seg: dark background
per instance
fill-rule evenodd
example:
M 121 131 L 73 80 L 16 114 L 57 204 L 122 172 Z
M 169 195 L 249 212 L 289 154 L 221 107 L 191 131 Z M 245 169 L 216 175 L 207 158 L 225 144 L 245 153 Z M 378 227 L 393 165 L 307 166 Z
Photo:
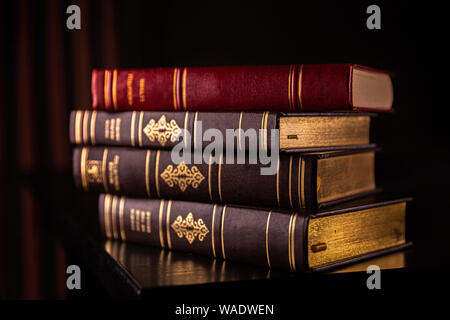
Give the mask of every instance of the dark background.
M 46 225 L 50 223 L 43 198 L 39 195 L 47 192 L 47 199 L 57 198 L 59 193 L 45 190 L 45 184 L 29 182 L 59 176 L 71 184 L 71 154 L 68 136 L 68 116 L 71 109 L 90 106 L 90 75 L 92 68 L 128 68 L 135 67 L 325 63 L 356 63 L 395 71 L 395 114 L 379 116 L 373 123 L 372 138 L 383 150 L 377 157 L 377 183 L 387 190 L 413 196 L 415 200 L 409 209 L 408 234 L 415 243 L 415 254 L 422 265 L 443 270 L 448 264 L 450 251 L 448 238 L 450 190 L 447 100 L 440 98 L 448 92 L 444 81 L 446 57 L 440 45 L 449 37 L 441 28 L 445 21 L 442 7 L 393 1 L 342 2 L 304 1 L 283 2 L 210 1 L 202 3 L 195 1 L 65 1 L 55 0 L 21 1 L 1 1 L 0 8 L 0 179 L 1 183 L 0 244 L 0 298 L 65 298 L 65 269 L 70 255 L 47 230 Z M 66 7 L 76 3 L 81 9 L 82 30 L 66 29 Z M 366 8 L 373 3 L 381 7 L 381 30 L 367 30 L 366 25 Z

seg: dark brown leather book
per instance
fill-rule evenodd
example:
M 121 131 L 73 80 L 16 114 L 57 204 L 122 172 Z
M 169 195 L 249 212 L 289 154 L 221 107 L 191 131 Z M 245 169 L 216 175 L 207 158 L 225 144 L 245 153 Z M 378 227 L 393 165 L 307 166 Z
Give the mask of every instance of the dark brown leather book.
M 202 158 L 200 164 L 195 164 L 196 153 L 190 153 L 186 161 L 173 163 L 170 150 L 158 150 L 112 147 L 77 147 L 73 153 L 73 177 L 78 188 L 88 191 L 111 193 L 136 197 L 159 198 L 206 202 L 277 207 L 302 207 L 313 208 L 327 205 L 376 191 L 374 170 L 375 149 L 298 154 L 282 154 L 271 163 L 264 165 L 259 162 L 252 164 L 227 163 L 226 157 L 219 158 L 217 162 L 213 162 L 211 157 L 207 163 Z M 272 169 L 273 174 L 262 175 L 262 169 Z
M 248 150 L 251 141 L 255 141 L 256 147 L 270 150 L 274 147 L 288 151 L 313 151 L 342 149 L 370 144 L 369 130 L 371 117 L 375 114 L 350 112 L 332 113 L 287 113 L 265 112 L 165 112 L 153 111 L 111 112 L 84 110 L 77 110 L 71 112 L 69 137 L 72 143 L 80 145 L 105 145 L 170 149 L 181 142 L 183 147 L 194 149 L 205 148 L 213 139 L 207 137 L 207 130 L 216 129 L 221 136 L 224 143 L 233 143 L 232 148 L 239 150 Z M 279 137 L 273 136 L 273 129 L 279 129 Z
M 319 211 L 303 209 L 296 211 L 288 211 L 277 209 L 244 207 L 166 200 L 136 199 L 102 194 L 99 198 L 99 221 L 104 237 L 181 251 L 205 255 L 216 258 L 234 260 L 252 264 L 296 271 L 322 270 L 394 250 L 407 246 L 405 231 L 405 217 L 408 198 L 392 199 L 381 197 L 369 197 Z

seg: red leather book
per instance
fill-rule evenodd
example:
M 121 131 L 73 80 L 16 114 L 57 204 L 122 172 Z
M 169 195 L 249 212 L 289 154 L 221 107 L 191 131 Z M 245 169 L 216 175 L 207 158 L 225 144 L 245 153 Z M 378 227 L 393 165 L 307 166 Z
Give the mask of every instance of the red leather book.
M 220 259 L 233 260 L 251 264 L 296 271 L 321 270 L 370 257 L 405 247 L 410 244 L 406 242 L 405 221 L 407 198 L 370 197 L 350 202 L 323 210 L 287 210 L 264 208 L 254 208 L 170 200 L 135 199 L 106 194 L 99 197 L 99 222 L 102 233 L 107 238 L 160 247 L 167 249 L 205 255 Z
M 92 88 L 93 108 L 99 110 L 118 110 L 171 111 L 175 110 L 214 111 L 316 111 L 343 110 L 388 111 L 392 109 L 393 97 L 393 86 L 388 72 L 352 64 L 307 64 L 303 65 L 255 66 L 189 67 L 134 69 L 92 70 Z
M 116 147 L 76 147 L 73 153 L 73 175 L 76 186 L 84 191 L 115 194 L 134 197 L 161 198 L 203 202 L 276 207 L 302 207 L 315 208 L 340 202 L 376 191 L 375 178 L 375 149 L 358 149 L 341 152 L 318 152 L 306 154 L 293 153 L 289 154 L 281 154 L 270 163 L 262 164 L 259 160 L 254 163 L 237 163 L 236 158 L 230 163 L 225 155 L 214 158 L 206 156 L 210 161 L 205 161 L 205 156 L 195 161 L 199 154 L 191 153 L 181 161 L 172 159 L 171 150 L 158 150 Z M 274 170 L 263 175 L 261 169 L 270 169 Z

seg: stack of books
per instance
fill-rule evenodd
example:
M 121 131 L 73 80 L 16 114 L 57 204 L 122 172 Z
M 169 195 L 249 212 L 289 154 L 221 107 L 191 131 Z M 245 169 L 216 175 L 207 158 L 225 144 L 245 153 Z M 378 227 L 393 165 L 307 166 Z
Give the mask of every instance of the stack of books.
M 75 110 L 70 115 L 70 137 L 73 144 L 73 174 L 77 187 L 86 191 L 99 193 L 99 222 L 105 237 L 164 248 L 294 271 L 323 270 L 408 246 L 405 235 L 405 215 L 408 198 L 391 198 L 378 191 L 375 182 L 375 160 L 376 146 L 370 142 L 370 121 L 375 112 L 392 112 L 393 88 L 390 73 L 353 64 L 160 68 L 144 69 L 94 70 L 92 74 L 92 110 Z

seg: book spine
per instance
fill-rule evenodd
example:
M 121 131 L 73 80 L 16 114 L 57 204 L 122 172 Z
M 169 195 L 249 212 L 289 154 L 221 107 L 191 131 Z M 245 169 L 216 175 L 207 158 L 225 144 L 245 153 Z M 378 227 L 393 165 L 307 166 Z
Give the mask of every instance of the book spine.
M 260 66 L 209 67 L 196 67 L 136 69 L 93 70 L 91 87 L 94 109 L 103 110 L 186 111 L 253 111 L 257 110 L 284 111 L 309 111 L 340 110 L 351 109 L 351 64 L 308 64 L 306 65 Z
M 281 154 L 277 163 L 272 164 L 276 174 L 270 175 L 261 175 L 260 169 L 264 166 L 260 163 L 253 164 L 225 163 L 225 158 L 220 156 L 216 159 L 196 159 L 199 154 L 191 153 L 188 158 L 176 163 L 172 161 L 171 150 L 159 150 L 112 147 L 76 147 L 73 152 L 73 175 L 77 187 L 86 191 L 102 192 L 135 197 L 160 198 L 206 202 L 291 208 L 300 207 L 316 207 L 317 203 L 313 202 L 315 187 L 313 167 L 314 159 L 297 154 Z
M 85 110 L 71 111 L 70 118 L 69 135 L 71 143 L 81 145 L 103 145 L 170 149 L 182 141 L 186 149 L 192 149 L 200 145 L 204 148 L 212 141 L 199 140 L 207 130 L 212 129 L 219 130 L 223 137 L 227 137 L 227 130 L 234 130 L 233 146 L 237 149 L 248 150 L 248 144 L 245 140 L 245 132 L 250 129 L 254 129 L 256 142 L 270 150 L 272 140 L 271 136 L 272 130 L 277 128 L 278 122 L 276 113 L 262 112 L 237 112 L 221 113 L 199 112 L 158 112 L 152 111 L 112 112 Z M 259 130 L 263 130 L 261 135 Z
M 307 217 L 298 213 L 229 206 L 217 204 L 209 204 L 181 201 L 136 199 L 116 196 L 109 194 L 102 194 L 99 198 L 99 218 L 101 231 L 106 238 L 116 239 L 164 248 L 171 250 L 200 254 L 223 259 L 295 271 L 305 271 L 307 267 L 306 260 L 306 237 Z

